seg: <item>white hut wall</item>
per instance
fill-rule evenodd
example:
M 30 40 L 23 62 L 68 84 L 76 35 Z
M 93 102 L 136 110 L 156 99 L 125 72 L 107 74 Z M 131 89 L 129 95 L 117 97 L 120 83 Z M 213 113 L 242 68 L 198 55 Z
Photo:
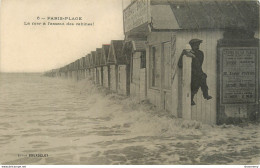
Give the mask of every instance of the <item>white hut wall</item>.
M 92 68 L 91 67 L 89 73 L 90 71 L 90 79 L 93 83 L 94 81 L 93 82 L 94 78 L 94 69 Z
M 146 97 L 146 68 L 142 68 L 140 67 L 141 63 L 141 52 L 134 52 L 132 56 L 131 66 L 130 71 L 130 95 L 134 97 L 139 101 L 144 100 Z
M 171 104 L 171 99 L 172 95 L 171 90 L 171 85 L 170 81 L 171 77 L 171 57 L 170 59 L 171 35 L 173 33 L 168 33 L 158 32 L 156 33 L 150 33 L 148 37 L 148 45 L 146 50 L 147 70 L 148 76 L 147 74 L 148 79 L 147 80 L 147 97 L 150 101 L 153 104 L 159 108 L 169 111 L 173 110 L 172 109 Z
M 101 71 L 101 67 L 97 67 L 96 69 L 97 71 L 96 76 L 97 74 L 96 81 L 97 79 L 97 84 L 100 85 L 102 85 L 102 80 L 101 76 L 102 78 Z
M 117 78 L 118 74 L 117 65 L 110 65 L 110 89 L 115 92 L 116 92 L 118 87 L 117 86 L 118 82 Z
M 90 69 L 88 67 L 86 70 L 86 78 L 89 79 L 91 75 L 90 76 L 91 72 L 90 74 Z
M 127 81 L 126 69 L 126 65 L 118 65 L 118 93 L 124 95 L 128 94 L 127 93 L 127 89 L 126 86 L 127 82 L 126 79 Z
M 95 85 L 96 83 L 96 68 L 93 68 L 93 81 Z
M 109 89 L 109 84 L 108 79 L 109 75 L 108 70 L 108 66 L 103 66 L 103 86 L 108 89 Z
M 259 41 L 259 47 L 258 52 L 259 50 L 258 54 L 259 52 L 258 57 L 259 60 L 258 65 L 258 117 L 260 117 L 259 113 L 260 115 L 260 67 L 259 69 L 260 65 L 260 40 Z M 260 39 L 260 33 L 259 30 L 260 32 L 260 28 L 257 32 L 256 30 L 255 37 L 256 38 Z M 260 17 L 260 13 L 259 11 L 259 15 Z

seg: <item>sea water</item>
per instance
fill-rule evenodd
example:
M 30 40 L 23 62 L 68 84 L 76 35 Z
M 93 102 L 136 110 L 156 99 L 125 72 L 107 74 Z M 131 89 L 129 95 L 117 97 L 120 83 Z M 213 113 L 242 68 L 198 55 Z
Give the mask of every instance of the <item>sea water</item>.
M 241 126 L 225 125 L 220 126 L 203 124 L 195 121 L 187 121 L 174 117 L 170 113 L 159 110 L 147 101 L 138 104 L 135 99 L 111 93 L 104 88 L 93 85 L 91 81 L 87 79 L 76 81 L 66 79 L 45 77 L 36 73 L 0 73 L 0 164 L 24 164 L 28 165 L 59 164 L 81 165 L 124 164 L 138 165 L 165 164 L 259 164 L 260 158 L 260 124 L 250 124 Z

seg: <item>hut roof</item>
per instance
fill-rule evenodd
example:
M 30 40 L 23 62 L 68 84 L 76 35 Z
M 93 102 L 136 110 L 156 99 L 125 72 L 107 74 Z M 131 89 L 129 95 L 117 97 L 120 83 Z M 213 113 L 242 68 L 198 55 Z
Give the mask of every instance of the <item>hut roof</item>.
M 226 0 L 152 0 L 151 2 L 152 8 L 153 28 L 158 29 L 168 28 L 173 29 L 211 29 L 215 28 L 222 29 L 235 28 L 244 29 L 255 30 L 259 28 L 259 3 L 255 0 L 234 0 L 230 1 Z M 167 17 L 164 15 L 168 14 Z M 168 18 L 168 22 L 166 21 Z
M 107 64 L 107 60 L 110 46 L 110 44 L 108 45 L 102 45 L 102 51 L 101 60 L 100 64 L 102 65 L 106 65 Z
M 121 40 L 112 40 L 111 43 L 109 50 L 109 52 L 107 62 L 109 64 L 125 64 L 126 62 L 125 56 L 124 58 L 122 55 L 123 42 L 125 41 Z

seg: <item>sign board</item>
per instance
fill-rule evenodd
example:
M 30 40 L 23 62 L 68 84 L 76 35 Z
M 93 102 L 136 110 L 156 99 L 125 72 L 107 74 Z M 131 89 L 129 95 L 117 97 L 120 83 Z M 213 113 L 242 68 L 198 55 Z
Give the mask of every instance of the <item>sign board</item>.
M 258 58 L 257 60 L 258 53 L 258 49 L 255 47 L 224 47 L 220 48 L 221 62 L 220 61 L 221 71 L 220 70 L 221 79 L 220 77 L 221 90 L 220 94 L 221 98 L 221 104 L 241 104 L 256 103 L 257 99 L 257 85 L 258 73 L 257 66 Z
M 148 11 L 149 5 L 149 0 L 139 0 L 134 2 L 124 10 L 123 14 L 124 22 L 124 32 L 127 32 L 143 24 L 148 22 L 149 10 Z

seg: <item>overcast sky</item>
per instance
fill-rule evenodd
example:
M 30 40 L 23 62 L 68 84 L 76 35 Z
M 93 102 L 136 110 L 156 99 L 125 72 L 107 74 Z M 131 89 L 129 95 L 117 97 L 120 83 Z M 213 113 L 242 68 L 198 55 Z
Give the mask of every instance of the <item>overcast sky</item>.
M 0 70 L 4 72 L 41 72 L 66 65 L 75 60 L 84 56 L 93 50 L 102 46 L 102 44 L 109 44 L 111 40 L 124 39 L 123 31 L 122 0 L 2 0 L 1 5 L 1 32 L 0 36 L 1 42 Z M 44 25 L 37 26 L 31 25 L 34 22 L 60 22 L 66 23 L 69 21 L 54 21 L 46 20 L 49 17 L 82 17 L 82 21 L 78 22 L 89 23 L 94 23 L 94 26 L 62 26 Z M 129 0 L 124 0 L 123 5 L 126 6 L 129 2 Z M 38 15 L 41 18 L 45 18 L 45 20 L 37 20 Z M 29 23 L 31 24 L 26 26 L 24 22 Z M 71 22 L 76 23 L 76 21 L 72 21 Z

